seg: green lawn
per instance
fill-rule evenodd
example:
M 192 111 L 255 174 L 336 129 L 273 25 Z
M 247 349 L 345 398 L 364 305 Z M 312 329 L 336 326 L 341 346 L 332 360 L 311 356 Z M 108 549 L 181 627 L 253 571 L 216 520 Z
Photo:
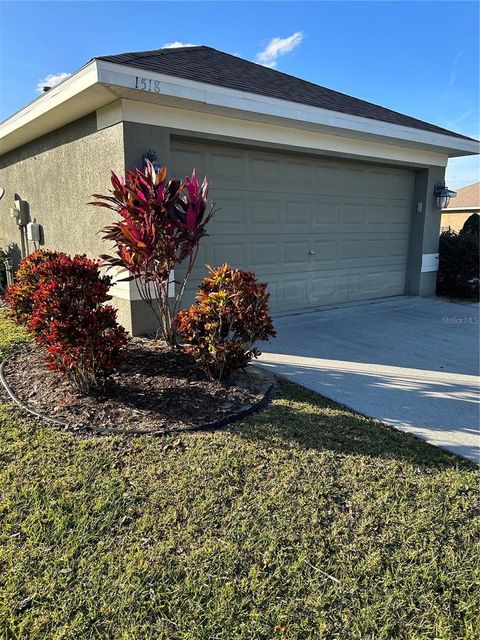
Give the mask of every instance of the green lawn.
M 78 437 L 26 419 L 10 403 L 0 405 L 0 637 L 6 639 L 238 640 L 331 639 L 480 639 L 479 476 L 473 465 L 287 384 L 267 411 L 225 431 L 164 438 Z M 0 320 L 2 352 L 26 338 L 6 320 Z

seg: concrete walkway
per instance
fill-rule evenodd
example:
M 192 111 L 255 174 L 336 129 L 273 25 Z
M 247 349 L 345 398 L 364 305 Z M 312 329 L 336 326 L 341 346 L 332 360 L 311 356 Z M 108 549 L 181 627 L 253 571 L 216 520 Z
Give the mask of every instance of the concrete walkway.
M 480 463 L 479 344 L 479 305 L 452 303 L 438 299 L 409 298 L 405 297 L 359 304 L 341 308 L 275 317 L 275 325 L 279 336 L 269 344 L 262 346 L 264 353 L 259 362 L 276 373 L 361 413 L 416 435 L 433 444 Z

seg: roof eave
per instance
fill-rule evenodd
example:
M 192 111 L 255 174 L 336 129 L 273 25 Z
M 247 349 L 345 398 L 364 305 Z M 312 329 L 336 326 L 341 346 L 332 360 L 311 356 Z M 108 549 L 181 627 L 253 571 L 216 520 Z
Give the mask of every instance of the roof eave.
M 407 127 L 274 98 L 153 72 L 146 72 L 130 66 L 94 59 L 67 79 L 41 96 L 0 124 L 0 142 L 3 153 L 90 113 L 118 98 L 123 97 L 140 101 L 148 96 L 148 101 L 177 100 L 179 104 L 189 104 L 191 109 L 199 108 L 225 112 L 249 119 L 266 119 L 286 123 L 291 127 L 317 126 L 339 135 L 381 139 L 392 144 L 427 148 L 446 154 L 450 157 L 480 154 L 480 143 L 473 140 Z

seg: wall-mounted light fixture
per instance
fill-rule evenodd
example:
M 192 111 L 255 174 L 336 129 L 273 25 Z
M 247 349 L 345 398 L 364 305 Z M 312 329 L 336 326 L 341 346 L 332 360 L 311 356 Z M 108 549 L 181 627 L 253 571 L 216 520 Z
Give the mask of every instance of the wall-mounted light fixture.
M 436 197 L 437 207 L 440 209 L 446 209 L 448 206 L 451 198 L 455 198 L 458 194 L 454 191 L 450 190 L 446 187 L 445 183 L 437 183 L 434 188 L 434 196 Z
M 0 200 L 1 200 L 5 193 L 5 189 L 2 187 L 0 187 Z
M 161 170 L 162 166 L 158 160 L 155 150 L 149 149 L 143 155 L 143 159 L 142 157 L 144 168 L 146 165 L 146 160 L 149 160 L 152 164 L 154 168 L 157 173 Z

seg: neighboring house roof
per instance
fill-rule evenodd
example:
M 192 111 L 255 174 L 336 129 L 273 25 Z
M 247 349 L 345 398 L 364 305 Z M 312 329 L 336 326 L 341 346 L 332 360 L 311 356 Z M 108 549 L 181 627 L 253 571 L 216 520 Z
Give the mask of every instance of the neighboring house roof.
M 377 105 L 324 87 L 206 46 L 170 48 L 97 57 L 93 59 L 126 65 L 144 70 L 201 82 L 312 106 L 347 114 L 354 115 L 431 132 L 444 134 L 468 140 L 473 139 L 463 135 Z
M 456 198 L 451 200 L 451 206 L 443 210 L 444 213 L 461 210 L 480 210 L 480 181 L 461 188 L 457 190 L 457 194 Z

